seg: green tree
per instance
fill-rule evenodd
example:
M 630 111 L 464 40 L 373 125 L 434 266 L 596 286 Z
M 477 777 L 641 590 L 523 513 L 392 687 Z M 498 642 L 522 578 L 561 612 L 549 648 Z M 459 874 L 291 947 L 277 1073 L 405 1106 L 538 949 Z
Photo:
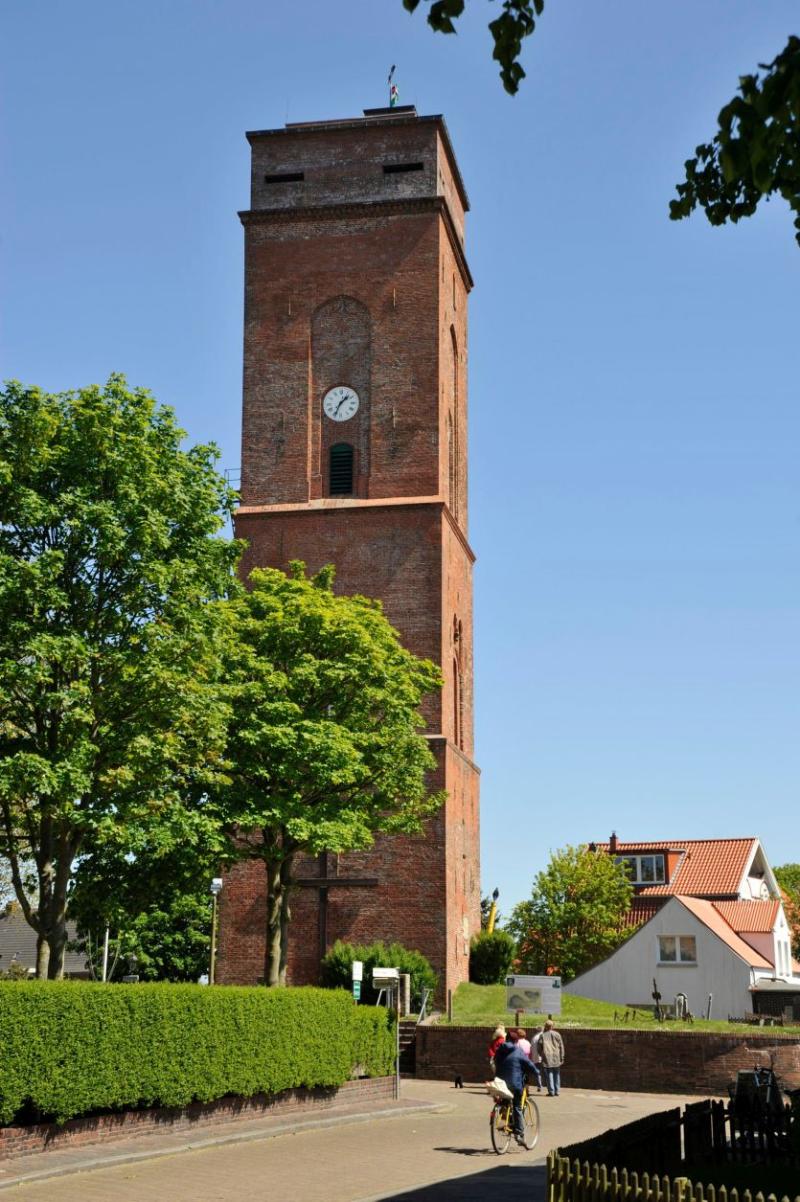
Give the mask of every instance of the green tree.
M 170 412 L 142 389 L 129 390 L 122 376 L 111 376 L 106 386 L 53 395 L 12 382 L 0 394 L 0 854 L 9 861 L 15 894 L 38 939 L 38 976 L 62 975 L 69 890 L 82 859 L 106 844 L 125 851 L 141 830 L 158 853 L 192 841 L 206 820 L 195 804 L 221 764 L 227 710 L 218 696 L 217 607 L 207 603 L 226 595 L 238 553 L 236 544 L 217 536 L 233 497 L 214 468 L 216 450 L 208 445 L 181 450 L 182 433 Z M 22 879 L 26 860 L 35 864 L 35 898 Z
M 69 915 L 76 923 L 80 945 L 86 949 L 95 977 L 102 977 L 102 949 L 106 928 L 110 933 L 111 953 L 109 979 L 119 978 L 126 970 L 126 957 L 133 952 L 138 957 L 140 976 L 146 980 L 196 981 L 209 967 L 211 911 L 210 881 L 219 869 L 221 839 L 214 823 L 207 820 L 188 843 L 180 843 L 168 849 L 148 842 L 141 827 L 135 830 L 134 854 L 124 852 L 118 844 L 103 844 L 81 859 L 69 900 Z
M 800 959 L 800 864 L 794 863 L 790 863 L 774 868 L 775 876 L 784 894 L 784 908 L 791 933 L 792 953 L 795 958 Z
M 256 570 L 249 577 L 249 591 L 227 603 L 230 636 L 226 666 L 229 699 L 237 719 L 231 724 L 228 748 L 229 783 L 216 792 L 220 818 L 229 833 L 229 857 L 261 859 L 267 874 L 267 983 L 284 984 L 293 869 L 298 853 L 347 852 L 371 846 L 374 832 L 414 832 L 441 805 L 443 795 L 429 793 L 425 779 L 435 762 L 424 735 L 419 708 L 424 697 L 442 685 L 437 667 L 405 650 L 376 600 L 334 595 L 332 567 L 307 580 L 303 563 L 293 563 L 289 577 L 274 569 Z
M 570 980 L 609 954 L 631 934 L 622 924 L 630 905 L 633 889 L 624 868 L 606 853 L 591 850 L 586 846 L 568 847 L 551 854 L 549 865 L 534 879 L 531 899 L 518 903 L 506 928 L 516 940 L 521 970 L 537 974 L 553 971 Z
M 132 953 L 137 959 L 137 974 L 146 981 L 196 982 L 209 970 L 211 915 L 211 897 L 207 890 L 190 892 L 175 891 L 168 897 L 161 899 L 133 917 L 122 916 L 122 925 L 110 928 L 110 950 L 107 980 L 119 980 L 128 970 L 128 958 Z M 102 978 L 104 928 L 94 928 L 75 942 L 85 952 L 95 978 Z
M 696 147 L 695 156 L 685 161 L 686 181 L 676 186 L 679 198 L 670 203 L 670 215 L 674 221 L 689 216 L 697 206 L 702 208 L 711 224 L 717 225 L 751 216 L 761 201 L 775 195 L 783 196 L 795 215 L 796 240 L 800 246 L 800 38 L 791 35 L 785 48 L 770 64 L 760 64 L 763 75 L 749 74 L 740 78 L 739 94 L 723 107 L 718 116 L 718 129 L 711 142 Z

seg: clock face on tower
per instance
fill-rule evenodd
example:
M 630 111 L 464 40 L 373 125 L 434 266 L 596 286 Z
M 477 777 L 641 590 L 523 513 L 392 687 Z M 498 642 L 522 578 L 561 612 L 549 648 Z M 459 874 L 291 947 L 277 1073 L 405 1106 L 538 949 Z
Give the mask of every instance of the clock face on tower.
M 331 420 L 341 422 L 352 418 L 359 409 L 359 397 L 354 389 L 345 385 L 338 385 L 328 390 L 323 399 L 323 411 Z

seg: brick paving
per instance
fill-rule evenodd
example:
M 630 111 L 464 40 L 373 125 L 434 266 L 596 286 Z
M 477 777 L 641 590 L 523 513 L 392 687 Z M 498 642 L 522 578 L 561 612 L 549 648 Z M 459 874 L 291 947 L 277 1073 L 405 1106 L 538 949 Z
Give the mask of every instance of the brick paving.
M 399 1108 L 359 1119 L 350 1114 L 276 1132 L 276 1124 L 246 1124 L 215 1133 L 205 1130 L 201 1141 L 185 1140 L 182 1147 L 165 1143 L 168 1137 L 131 1141 L 129 1148 L 76 1149 L 64 1175 L 18 1184 L 21 1173 L 47 1168 L 49 1154 L 4 1164 L 0 1185 L 17 1202 L 237 1202 L 243 1197 L 281 1202 L 375 1202 L 402 1197 L 407 1202 L 544 1202 L 544 1156 L 548 1150 L 688 1100 L 676 1095 L 616 1094 L 600 1091 L 565 1090 L 558 1099 L 541 1099 L 542 1139 L 532 1153 L 513 1147 L 505 1157 L 497 1157 L 490 1149 L 488 1123 L 490 1100 L 478 1085 L 458 1091 L 446 1082 L 404 1081 L 403 1102 L 426 1108 L 405 1113 Z M 136 1156 L 121 1163 L 108 1162 L 115 1154 Z

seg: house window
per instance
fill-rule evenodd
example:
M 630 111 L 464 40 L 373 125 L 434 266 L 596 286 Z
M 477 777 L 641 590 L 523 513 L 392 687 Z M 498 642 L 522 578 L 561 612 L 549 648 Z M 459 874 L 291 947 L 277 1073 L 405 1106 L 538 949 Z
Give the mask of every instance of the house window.
M 658 936 L 658 964 L 697 964 L 696 938 L 692 936 Z
M 353 493 L 353 445 L 345 443 L 337 443 L 330 448 L 330 495 L 349 495 Z
M 649 854 L 647 855 L 628 855 L 615 857 L 616 862 L 624 864 L 630 879 L 635 884 L 657 884 L 665 882 L 664 854 Z

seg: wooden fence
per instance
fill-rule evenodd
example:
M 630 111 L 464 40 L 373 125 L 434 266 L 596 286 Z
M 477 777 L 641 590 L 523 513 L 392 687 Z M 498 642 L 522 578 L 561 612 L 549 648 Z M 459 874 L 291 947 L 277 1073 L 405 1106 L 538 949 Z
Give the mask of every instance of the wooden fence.
M 735 1187 L 695 1184 L 687 1177 L 671 1177 L 654 1173 L 632 1171 L 575 1160 L 571 1162 L 555 1150 L 548 1154 L 547 1165 L 548 1202 L 779 1202 L 774 1194 L 753 1193 L 750 1189 L 739 1190 Z M 783 1195 L 780 1202 L 792 1202 L 787 1196 Z M 800 1202 L 800 1194 L 792 1201 Z
M 647 1116 L 583 1142 L 551 1152 L 548 1157 L 548 1202 L 755 1202 L 764 1202 L 764 1194 L 722 1186 L 694 1185 L 687 1175 L 701 1165 L 730 1163 L 796 1165 L 800 1179 L 800 1155 L 790 1107 L 779 1106 L 769 1109 L 759 1106 L 705 1100 L 696 1103 Z
M 796 1164 L 800 1170 L 800 1153 L 790 1107 L 779 1106 L 771 1109 L 716 1100 L 704 1100 L 686 1105 L 682 1113 L 678 1107 L 642 1118 L 589 1140 L 560 1149 L 560 1155 L 570 1161 L 604 1164 L 609 1167 L 661 1174 L 679 1175 L 684 1165 L 691 1166 L 699 1162 L 769 1163 Z

